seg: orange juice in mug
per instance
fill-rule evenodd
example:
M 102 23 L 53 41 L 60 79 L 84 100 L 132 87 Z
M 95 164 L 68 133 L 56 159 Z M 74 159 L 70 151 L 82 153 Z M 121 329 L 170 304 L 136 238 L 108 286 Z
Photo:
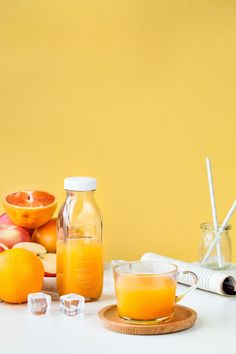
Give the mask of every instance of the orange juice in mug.
M 194 285 L 184 294 L 180 296 L 176 296 L 176 279 L 178 270 L 174 264 L 168 263 L 163 263 L 152 261 L 139 261 L 135 262 L 125 262 L 113 267 L 116 295 L 118 312 L 119 316 L 128 321 L 133 323 L 153 323 L 166 322 L 170 320 L 174 313 L 175 303 L 182 299 L 185 295 L 196 288 L 197 282 L 197 277 L 194 273 L 186 271 L 189 274 L 194 278 Z

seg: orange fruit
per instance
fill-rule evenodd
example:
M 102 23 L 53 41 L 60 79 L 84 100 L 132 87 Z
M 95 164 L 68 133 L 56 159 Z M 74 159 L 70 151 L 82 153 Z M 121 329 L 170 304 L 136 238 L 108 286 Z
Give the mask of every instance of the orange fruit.
M 6 302 L 11 303 L 22 303 L 27 301 L 27 297 L 29 293 L 39 292 L 41 290 L 43 281 L 44 273 L 44 268 L 42 263 L 40 259 L 33 253 L 29 251 L 24 249 L 14 248 L 0 253 L 0 299 Z
M 10 219 L 15 225 L 27 228 L 33 229 L 41 226 L 49 221 L 56 209 L 57 205 L 57 201 L 55 196 L 46 192 L 42 191 L 30 190 L 21 191 L 12 193 L 4 197 L 3 201 L 3 205 L 7 214 Z
M 44 246 L 49 253 L 55 253 L 56 251 L 56 243 L 57 239 L 56 226 L 56 219 L 54 218 L 50 220 L 47 223 L 40 227 L 35 229 L 32 235 L 32 241 L 40 244 Z

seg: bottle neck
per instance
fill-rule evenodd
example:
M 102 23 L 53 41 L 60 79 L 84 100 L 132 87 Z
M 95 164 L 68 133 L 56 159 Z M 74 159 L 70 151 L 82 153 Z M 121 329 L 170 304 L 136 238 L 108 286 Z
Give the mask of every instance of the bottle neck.
M 84 191 L 74 191 L 66 190 L 66 197 L 69 198 L 74 198 L 82 200 L 93 200 L 94 198 L 94 190 Z

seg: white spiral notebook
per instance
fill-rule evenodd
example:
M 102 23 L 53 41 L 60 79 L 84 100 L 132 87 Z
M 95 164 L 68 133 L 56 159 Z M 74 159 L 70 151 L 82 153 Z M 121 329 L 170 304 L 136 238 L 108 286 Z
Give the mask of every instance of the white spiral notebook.
M 236 265 L 234 265 L 230 268 L 226 270 L 212 270 L 199 265 L 199 263 L 195 262 L 191 263 L 178 260 L 153 253 L 145 253 L 141 259 L 147 261 L 154 261 L 169 262 L 177 265 L 179 272 L 186 270 L 194 272 L 198 277 L 198 288 L 204 290 L 227 296 L 236 295 Z M 188 285 L 192 285 L 192 281 L 191 276 L 187 275 L 183 275 L 179 274 L 178 278 L 178 282 Z

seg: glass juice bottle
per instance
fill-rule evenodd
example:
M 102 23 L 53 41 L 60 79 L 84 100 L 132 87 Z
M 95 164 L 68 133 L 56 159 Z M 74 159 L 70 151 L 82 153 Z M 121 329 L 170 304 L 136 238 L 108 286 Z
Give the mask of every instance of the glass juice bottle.
M 66 201 L 59 212 L 57 224 L 57 233 L 58 237 L 57 244 L 57 285 L 59 296 L 74 293 L 84 296 L 87 301 L 93 301 L 98 299 L 102 293 L 103 281 L 103 267 L 102 244 L 102 223 L 100 213 L 94 199 L 94 192 L 96 189 L 96 179 L 88 177 L 69 177 L 64 180 L 64 187 L 66 191 Z

